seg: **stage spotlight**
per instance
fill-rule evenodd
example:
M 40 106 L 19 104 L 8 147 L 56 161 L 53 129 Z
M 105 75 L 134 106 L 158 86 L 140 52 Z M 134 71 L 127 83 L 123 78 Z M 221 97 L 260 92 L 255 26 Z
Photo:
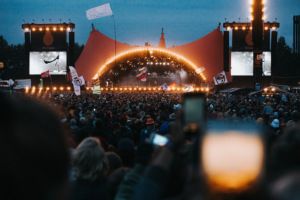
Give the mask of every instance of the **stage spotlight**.
M 238 30 L 240 28 L 237 26 L 233 29 Z
M 246 27 L 244 26 L 243 25 L 242 30 L 246 30 Z
M 49 27 L 46 27 L 46 31 L 49 31 L 50 30 Z
M 263 28 L 266 30 L 268 30 L 270 28 L 267 26 Z
M 59 88 L 61 92 L 62 91 L 64 90 L 64 87 L 61 87 Z
M 272 30 L 275 31 L 277 29 L 274 25 L 274 27 L 272 27 Z
M 55 27 L 53 27 L 53 31 L 56 31 L 58 29 Z
M 36 29 L 34 26 L 32 29 L 33 32 L 37 30 Z
M 226 31 L 230 31 L 231 29 L 231 27 L 229 25 L 226 29 L 228 30 Z
M 27 85 L 25 88 L 25 93 L 27 94 L 29 91 L 29 87 Z
M 29 32 L 30 29 L 27 27 L 23 30 L 26 32 Z
M 67 90 L 70 91 L 71 89 L 71 87 L 67 87 Z
M 43 31 L 43 28 L 41 27 L 40 26 L 39 31 Z
M 64 31 L 64 28 L 62 27 L 60 27 L 60 31 Z
M 67 27 L 67 31 L 70 32 L 71 30 L 71 28 L 69 27 Z

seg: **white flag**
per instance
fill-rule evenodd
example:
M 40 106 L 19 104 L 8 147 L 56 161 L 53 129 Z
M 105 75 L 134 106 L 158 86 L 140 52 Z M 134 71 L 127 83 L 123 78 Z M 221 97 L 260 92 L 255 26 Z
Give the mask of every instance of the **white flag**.
M 94 85 L 92 89 L 93 93 L 93 94 L 97 94 L 100 95 L 101 94 L 101 90 L 100 85 Z
M 75 68 L 71 66 L 69 66 L 71 76 L 72 80 L 77 77 L 78 77 L 78 76 L 77 72 Z
M 75 68 L 71 66 L 69 66 L 70 71 L 72 79 L 73 86 L 75 94 L 78 96 L 81 94 L 81 90 L 80 87 L 84 85 L 85 85 L 85 81 L 83 77 L 83 76 L 78 77 L 78 76 L 77 72 Z
M 104 4 L 100 6 L 92 8 L 86 11 L 86 15 L 89 21 L 90 20 L 91 20 L 104 17 L 113 15 L 113 13 L 110 6 L 110 3 L 105 3 L 107 4 Z
M 213 78 L 215 85 L 219 85 L 228 83 L 227 76 L 226 78 L 226 74 L 223 70 L 222 72 L 213 77 Z

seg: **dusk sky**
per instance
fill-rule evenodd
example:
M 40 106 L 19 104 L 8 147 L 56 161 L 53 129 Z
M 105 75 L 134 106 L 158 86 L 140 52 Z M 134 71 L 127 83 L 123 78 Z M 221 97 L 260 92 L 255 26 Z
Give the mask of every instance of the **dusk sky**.
M 161 28 L 164 27 L 168 46 L 190 42 L 203 36 L 217 27 L 219 22 L 224 22 L 225 17 L 230 21 L 246 21 L 250 15 L 249 10 L 249 0 L 144 0 L 112 0 L 108 1 L 98 0 L 0 0 L 0 35 L 2 35 L 7 39 L 9 43 L 24 43 L 24 37 L 21 28 L 23 21 L 28 22 L 42 23 L 42 19 L 48 23 L 50 18 L 52 22 L 59 22 L 60 18 L 64 23 L 70 20 L 76 24 L 76 42 L 84 45 L 91 29 L 91 23 L 94 23 L 97 29 L 110 37 L 114 37 L 113 28 L 113 18 L 109 17 L 88 21 L 85 15 L 85 11 L 90 8 L 109 2 L 114 13 L 117 27 L 117 38 L 119 41 L 131 44 L 143 44 L 147 41 L 154 45 L 158 44 Z M 293 38 L 292 29 L 292 19 L 293 15 L 300 15 L 300 0 L 266 0 L 266 12 L 267 20 L 272 21 L 276 18 L 282 24 L 278 34 L 285 37 L 291 47 Z

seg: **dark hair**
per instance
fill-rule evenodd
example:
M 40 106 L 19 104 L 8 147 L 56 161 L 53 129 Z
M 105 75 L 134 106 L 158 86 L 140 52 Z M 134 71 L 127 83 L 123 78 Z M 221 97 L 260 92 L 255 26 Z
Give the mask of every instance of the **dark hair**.
M 2 120 L 0 120 L 0 144 L 1 168 L 0 177 L 2 188 L 1 199 L 29 199 L 57 199 L 64 188 L 63 186 L 67 179 L 67 174 L 69 159 L 68 152 L 63 130 L 57 117 L 50 109 L 39 103 L 27 98 L 21 96 L 11 97 L 0 93 L 0 100 Z

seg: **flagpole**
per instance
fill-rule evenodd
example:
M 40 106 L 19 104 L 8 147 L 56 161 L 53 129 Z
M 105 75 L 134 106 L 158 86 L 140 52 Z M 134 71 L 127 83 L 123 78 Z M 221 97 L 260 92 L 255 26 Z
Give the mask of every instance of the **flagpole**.
M 116 23 L 115 19 L 114 14 L 112 16 L 114 24 L 114 40 L 116 41 L 114 41 L 115 59 L 114 58 L 115 65 L 116 67 L 116 60 L 117 46 L 117 40 L 116 27 Z
M 52 87 L 52 78 L 50 72 L 49 74 L 50 81 L 51 89 Z

